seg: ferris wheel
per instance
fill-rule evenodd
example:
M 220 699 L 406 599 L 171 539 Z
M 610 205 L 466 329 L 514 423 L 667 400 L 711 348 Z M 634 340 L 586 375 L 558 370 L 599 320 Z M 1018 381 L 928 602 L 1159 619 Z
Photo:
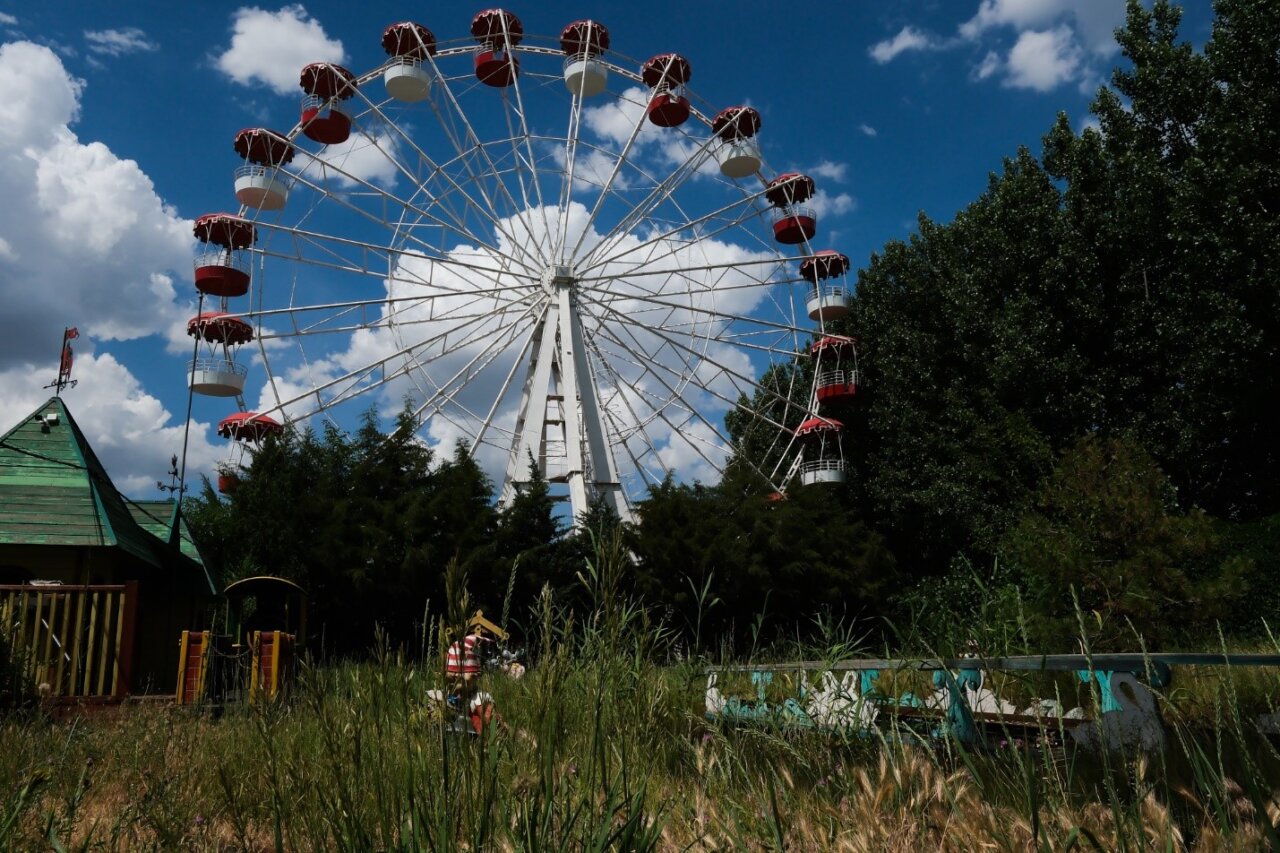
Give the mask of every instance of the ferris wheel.
M 408 400 L 426 442 L 449 449 L 459 442 L 501 482 L 501 502 L 508 503 L 530 479 L 532 463 L 578 516 L 599 499 L 627 518 L 634 498 L 666 477 L 712 479 L 734 457 L 781 493 L 792 483 L 843 482 L 846 470 L 840 422 L 829 413 L 856 391 L 856 342 L 825 329 L 848 310 L 848 257 L 816 246 L 815 181 L 802 173 L 769 171 L 760 149 L 761 117 L 751 106 L 709 107 L 691 92 L 692 63 L 676 53 L 661 53 L 641 62 L 611 50 L 609 29 L 595 20 L 574 21 L 556 38 L 530 37 L 512 12 L 492 8 L 475 15 L 467 38 L 440 40 L 422 23 L 395 23 L 381 34 L 387 61 L 363 74 L 323 61 L 302 68 L 300 117 L 289 131 L 251 126 L 234 135 L 234 148 L 244 162 L 233 174 L 239 211 L 197 218 L 199 314 L 187 325 L 198 350 L 188 369 L 193 392 L 236 399 L 239 410 L 219 423 L 219 434 L 251 447 L 286 423 L 325 419 L 341 426 L 371 402 Z M 735 441 L 723 419 L 732 410 L 772 436 L 763 450 Z M 793 369 L 785 382 L 761 381 L 771 366 L 816 358 L 808 386 Z M 266 374 L 252 409 L 245 401 L 250 359 Z

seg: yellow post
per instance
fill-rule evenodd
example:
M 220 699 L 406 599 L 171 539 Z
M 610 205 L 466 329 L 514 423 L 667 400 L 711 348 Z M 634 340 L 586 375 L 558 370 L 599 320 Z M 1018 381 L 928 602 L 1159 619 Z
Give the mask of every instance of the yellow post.
M 41 664 L 43 669 L 41 681 L 46 682 L 50 681 L 49 676 L 51 668 L 51 652 L 53 645 L 53 637 L 55 632 L 57 608 L 59 596 L 56 592 L 50 596 L 50 604 L 47 625 L 47 630 Z M 53 686 L 50 682 L 51 693 Z
M 250 704 L 254 704 L 257 698 L 260 666 L 259 653 L 260 631 L 254 631 L 249 636 L 250 645 L 249 697 Z
M 189 644 L 189 631 L 182 631 L 179 643 L 180 647 L 178 666 L 176 694 L 175 695 L 175 704 L 180 705 L 185 704 L 185 670 Z
M 111 683 L 111 695 L 116 697 L 119 684 L 120 670 L 120 655 L 123 632 L 125 601 L 125 592 L 117 593 L 118 603 L 116 621 L 115 640 L 114 638 L 113 673 Z
M 72 641 L 72 654 L 71 669 L 69 675 L 69 690 L 68 695 L 79 695 L 81 650 L 83 641 L 84 615 L 85 602 L 88 596 L 87 590 L 80 590 L 76 592 L 77 602 L 77 610 L 75 619 L 74 634 Z
M 97 618 L 101 593 L 93 591 L 90 603 L 90 617 L 88 629 L 87 646 L 84 663 L 84 675 L 80 695 L 89 696 L 93 685 L 92 674 L 97 632 Z
M 280 683 L 279 661 L 280 657 L 280 649 L 282 632 L 276 631 L 271 633 L 273 637 L 272 652 L 272 666 L 270 692 L 269 694 L 270 698 L 275 698 L 278 694 Z
M 31 633 L 27 643 L 27 658 L 25 666 L 25 671 L 31 682 L 38 683 L 40 672 L 40 661 L 39 654 L 41 647 L 41 627 L 44 596 L 42 592 L 36 592 L 35 597 L 35 607 L 32 619 Z
M 26 652 L 26 610 L 28 597 L 28 593 L 24 590 L 21 594 L 19 606 L 17 639 L 14 648 L 15 653 L 22 654 Z M 24 660 L 24 672 L 26 663 Z
M 106 592 L 103 599 L 104 609 L 103 619 L 100 628 L 102 634 L 99 654 L 98 675 L 95 695 L 103 695 L 104 691 L 107 666 L 108 653 L 110 649 L 110 641 L 112 634 L 110 628 L 112 612 L 112 602 L 113 596 L 117 596 L 121 593 Z
M 70 614 L 72 607 L 71 593 L 65 593 L 64 598 L 64 605 L 62 609 L 63 617 L 59 637 L 58 660 L 55 679 L 53 686 L 53 695 L 64 695 L 63 682 L 64 665 L 67 659 L 68 628 L 70 623 Z
M 201 652 L 200 667 L 198 673 L 195 699 L 198 701 L 202 701 L 205 695 L 205 680 L 210 664 L 209 651 L 210 653 L 210 632 L 206 630 L 198 633 L 201 638 Z

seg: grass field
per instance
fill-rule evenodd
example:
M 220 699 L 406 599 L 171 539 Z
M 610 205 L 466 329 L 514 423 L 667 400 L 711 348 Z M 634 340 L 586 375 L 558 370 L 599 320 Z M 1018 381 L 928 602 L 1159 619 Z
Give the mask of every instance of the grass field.
M 36 712 L 0 720 L 0 849 L 7 850 L 825 850 L 1263 850 L 1278 847 L 1280 751 L 1251 725 L 1257 712 L 1272 709 L 1280 684 L 1277 674 L 1193 673 L 1170 689 L 1163 709 L 1169 747 L 1156 754 L 1094 755 L 1015 740 L 991 750 L 968 751 L 947 740 L 915 742 L 890 736 L 719 727 L 703 718 L 703 660 L 673 661 L 671 636 L 618 595 L 607 573 L 588 577 L 597 608 L 591 618 L 574 622 L 545 597 L 529 631 L 534 663 L 524 680 L 487 677 L 504 721 L 477 737 L 449 732 L 425 696 L 441 683 L 439 641 L 411 654 L 384 648 L 365 663 L 304 666 L 288 701 L 255 708 L 235 705 L 221 714 L 145 703 L 87 720 L 54 724 Z M 467 611 L 466 593 L 457 593 L 444 623 L 456 624 Z

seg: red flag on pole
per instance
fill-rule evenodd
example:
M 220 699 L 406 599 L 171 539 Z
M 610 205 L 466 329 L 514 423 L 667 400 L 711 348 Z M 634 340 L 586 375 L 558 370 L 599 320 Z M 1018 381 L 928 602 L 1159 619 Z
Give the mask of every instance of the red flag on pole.
M 78 329 L 74 327 L 65 327 L 57 381 L 48 386 L 56 389 L 54 394 L 60 394 L 61 390 L 68 385 L 74 386 L 75 382 L 70 379 L 73 363 L 73 351 L 70 345 L 71 340 L 78 338 Z

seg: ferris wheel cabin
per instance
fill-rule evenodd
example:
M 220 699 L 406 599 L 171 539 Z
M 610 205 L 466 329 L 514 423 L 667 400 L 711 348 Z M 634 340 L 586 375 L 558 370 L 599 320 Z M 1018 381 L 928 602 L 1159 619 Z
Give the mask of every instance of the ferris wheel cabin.
M 591 20 L 578 20 L 566 26 L 560 36 L 561 49 L 565 55 L 563 70 L 565 83 L 570 92 L 580 97 L 591 97 L 604 91 L 607 84 L 607 69 L 598 57 L 609 48 L 610 40 L 608 29 L 601 23 Z
M 355 79 L 349 70 L 337 64 L 321 62 L 307 65 L 301 71 L 300 84 L 305 94 L 301 104 L 301 121 L 303 132 L 308 138 L 325 145 L 343 143 L 349 138 L 352 124 L 351 105 L 347 102 L 355 92 Z
M 238 201 L 245 206 L 270 211 L 284 209 L 288 196 L 288 180 L 281 175 L 281 167 L 291 161 L 294 155 L 294 147 L 283 134 L 263 128 L 249 128 L 240 131 L 236 136 L 234 145 L 236 152 L 247 162 L 235 171 L 235 194 Z
M 826 336 L 813 343 L 809 351 L 815 362 L 814 377 L 814 392 L 816 400 L 820 405 L 824 403 L 840 404 L 850 401 L 857 393 L 858 380 L 855 339 L 841 336 Z
M 477 14 L 471 23 L 471 33 L 480 46 L 474 58 L 476 76 L 480 82 L 493 87 L 502 88 L 512 85 L 519 73 L 519 59 L 511 49 L 521 43 L 524 34 L 522 23 L 516 15 L 501 9 L 488 9 Z
M 715 155 L 722 174 L 733 179 L 745 178 L 758 172 L 762 162 L 759 144 L 755 137 L 761 126 L 760 114 L 754 108 L 743 106 L 725 108 L 712 119 L 712 131 L 717 140 Z
M 846 465 L 843 455 L 841 438 L 844 425 L 840 421 L 823 417 L 811 417 L 797 428 L 795 434 L 802 445 L 802 459 L 799 472 L 802 485 L 811 485 L 825 483 L 837 484 L 846 482 Z
M 196 219 L 193 230 L 194 235 L 203 245 L 194 258 L 194 278 L 197 289 L 206 294 L 221 297 L 244 296 L 250 284 L 250 263 L 246 249 L 256 241 L 256 230 L 252 223 L 232 214 L 216 213 L 204 215 Z
M 641 66 L 642 81 L 651 89 L 649 102 L 646 112 L 649 121 L 656 126 L 666 128 L 679 126 L 687 120 L 691 113 L 691 106 L 685 92 L 685 87 L 691 77 L 691 67 L 686 57 L 673 53 L 666 53 L 652 57 Z
M 800 265 L 800 274 L 814 285 L 806 298 L 806 305 L 810 319 L 825 322 L 844 316 L 848 311 L 848 289 L 845 281 L 850 265 L 848 257 L 842 253 L 827 249 L 807 258 Z
M 253 328 L 238 318 L 229 316 L 226 312 L 202 312 L 187 323 L 187 333 L 205 345 L 206 352 L 187 365 L 191 391 L 207 396 L 222 397 L 240 396 L 243 392 L 248 369 L 234 361 L 233 350 L 253 339 Z
M 413 22 L 401 22 L 388 26 L 382 35 L 382 47 L 392 59 L 383 76 L 388 95 L 395 100 L 405 103 L 415 103 L 426 99 L 430 93 L 433 75 L 422 63 L 436 54 L 437 46 L 435 35 L 423 25 Z
M 233 414 L 223 419 L 217 426 L 217 434 L 221 437 L 238 441 L 244 443 L 259 444 L 269 436 L 282 434 L 284 429 L 281 424 L 268 416 L 249 411 L 241 411 Z
M 785 173 L 772 180 L 765 189 L 765 196 L 773 207 L 773 228 L 775 239 L 784 245 L 795 245 L 804 243 L 812 238 L 816 232 L 816 210 L 803 203 L 810 200 L 815 192 L 815 183 L 809 176 L 797 173 Z

